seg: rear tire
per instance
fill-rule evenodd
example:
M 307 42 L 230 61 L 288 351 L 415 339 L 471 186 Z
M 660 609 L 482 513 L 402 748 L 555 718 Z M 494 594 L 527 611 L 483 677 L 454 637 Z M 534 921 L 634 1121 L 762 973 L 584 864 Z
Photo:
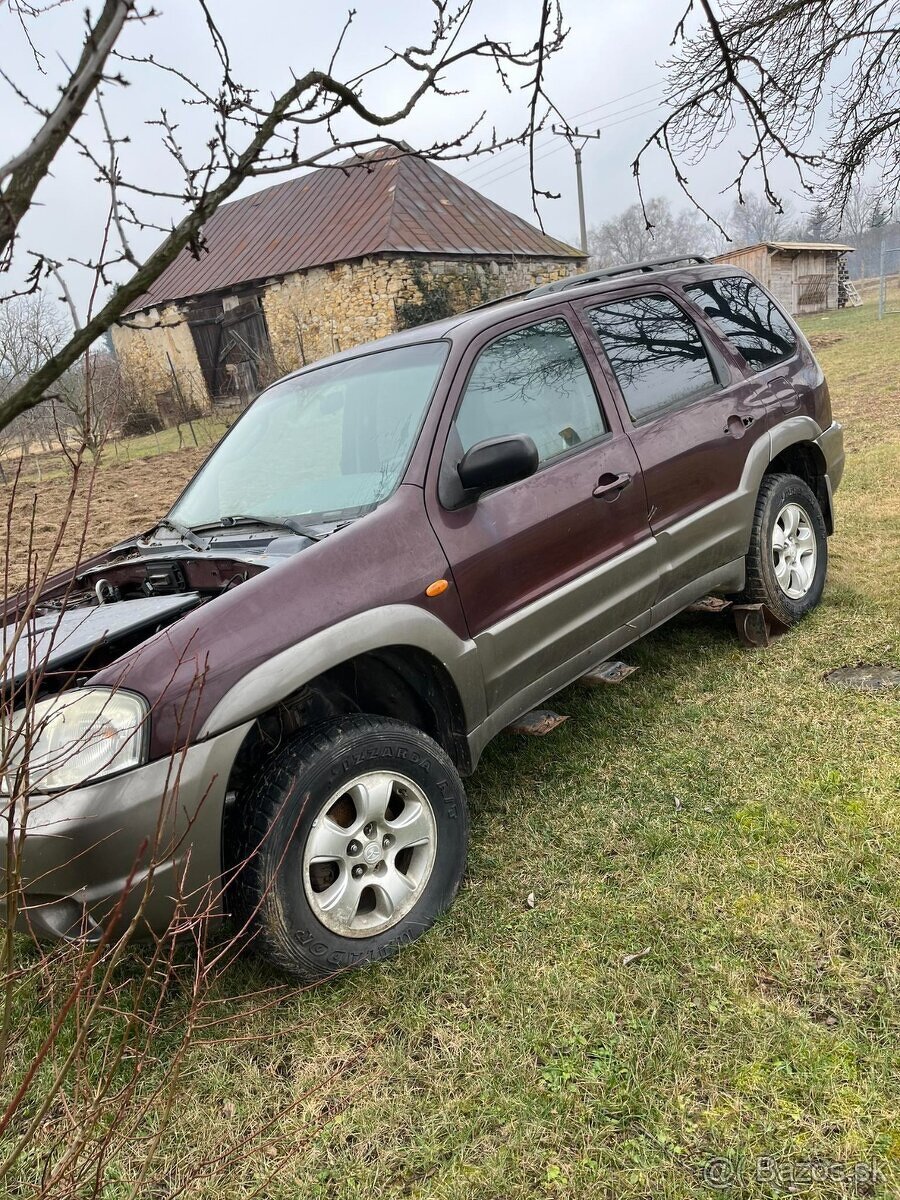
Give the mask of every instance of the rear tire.
M 794 625 L 820 602 L 823 593 L 827 568 L 827 534 L 824 518 L 817 499 L 807 484 L 796 475 L 772 474 L 764 477 L 757 499 L 750 544 L 746 560 L 746 586 L 736 601 L 747 604 L 762 603 L 785 625 Z
M 454 899 L 464 873 L 468 835 L 468 814 L 462 782 L 447 754 L 426 734 L 395 719 L 353 714 L 314 728 L 295 739 L 271 761 L 242 809 L 243 819 L 231 837 L 231 860 L 239 865 L 232 887 L 232 913 L 251 936 L 254 949 L 284 973 L 309 984 L 355 966 L 389 957 L 427 930 Z

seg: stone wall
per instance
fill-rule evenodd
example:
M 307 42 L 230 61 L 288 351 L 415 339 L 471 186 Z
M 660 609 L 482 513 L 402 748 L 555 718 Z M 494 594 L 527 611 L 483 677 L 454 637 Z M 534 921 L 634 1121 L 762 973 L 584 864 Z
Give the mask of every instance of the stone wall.
M 294 274 L 266 288 L 262 301 L 275 362 L 281 372 L 391 333 L 398 328 L 398 310 L 419 309 L 423 318 L 446 313 L 433 312 L 435 299 L 444 299 L 447 313 L 460 311 L 483 301 L 563 277 L 579 269 L 579 264 L 547 260 L 417 259 L 380 256 Z
M 196 351 L 192 334 L 180 308 L 173 304 L 160 309 L 154 309 L 127 317 L 127 323 L 114 325 L 111 330 L 113 345 L 124 375 L 137 405 L 149 411 L 175 401 L 178 408 L 182 397 L 186 407 L 202 410 L 211 404 Z M 177 395 L 172 375 L 173 367 L 177 377 L 181 398 Z

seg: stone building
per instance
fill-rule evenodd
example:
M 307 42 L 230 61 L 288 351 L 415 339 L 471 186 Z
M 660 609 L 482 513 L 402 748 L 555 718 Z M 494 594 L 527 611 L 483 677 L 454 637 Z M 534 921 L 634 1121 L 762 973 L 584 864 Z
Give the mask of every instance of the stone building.
M 430 162 L 385 147 L 338 167 L 320 169 L 220 207 L 203 230 L 205 247 L 199 259 L 184 250 L 111 331 L 116 353 L 139 401 L 172 417 L 185 407 L 204 408 L 217 401 L 250 397 L 266 382 L 301 365 L 402 328 L 567 275 L 585 266 L 582 252 L 547 235 Z
M 853 247 L 837 243 L 789 242 L 767 242 L 730 250 L 715 257 L 714 261 L 731 264 L 748 271 L 755 276 L 790 313 L 797 315 L 838 308 L 840 267 L 845 261 L 844 255 L 853 252 Z

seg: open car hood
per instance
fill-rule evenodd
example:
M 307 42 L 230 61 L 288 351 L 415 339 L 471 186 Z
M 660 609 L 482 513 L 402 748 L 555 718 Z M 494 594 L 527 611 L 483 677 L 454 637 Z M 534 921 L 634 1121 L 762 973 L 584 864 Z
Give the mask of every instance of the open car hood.
M 15 688 L 30 674 L 41 671 L 76 670 L 102 645 L 130 638 L 133 642 L 136 632 L 148 637 L 158 628 L 168 624 L 200 601 L 200 593 L 193 591 L 86 606 L 75 606 L 63 611 L 54 611 L 35 616 L 28 624 L 5 667 L 4 680 Z M 15 625 L 5 625 L 0 634 L 0 652 L 5 660 L 15 632 Z

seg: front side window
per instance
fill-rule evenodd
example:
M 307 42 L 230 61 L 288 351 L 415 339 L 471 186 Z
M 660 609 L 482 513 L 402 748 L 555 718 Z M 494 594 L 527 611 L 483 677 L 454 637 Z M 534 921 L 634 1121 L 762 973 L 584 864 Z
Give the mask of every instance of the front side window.
M 430 342 L 369 354 L 316 369 L 285 380 L 264 392 L 216 449 L 169 514 L 189 528 L 211 524 L 229 515 L 248 514 L 264 518 L 340 519 L 361 514 L 384 500 L 399 483 L 449 348 L 447 342 Z
M 580 351 L 567 322 L 561 319 L 549 319 L 528 327 L 512 331 L 495 340 L 481 353 L 469 378 L 455 422 L 463 451 L 484 439 L 525 433 L 534 440 L 542 463 L 606 432 L 594 388 Z
M 716 388 L 718 383 L 697 327 L 675 303 L 661 295 L 647 295 L 624 299 L 589 310 L 589 317 L 615 374 L 632 420 L 640 421 L 671 408 L 680 406 Z
M 796 349 L 796 337 L 786 317 L 772 299 L 753 281 L 744 277 L 735 276 L 712 280 L 685 289 L 688 296 L 712 321 L 721 332 L 734 346 L 750 366 L 757 370 L 761 370 L 790 356 Z

